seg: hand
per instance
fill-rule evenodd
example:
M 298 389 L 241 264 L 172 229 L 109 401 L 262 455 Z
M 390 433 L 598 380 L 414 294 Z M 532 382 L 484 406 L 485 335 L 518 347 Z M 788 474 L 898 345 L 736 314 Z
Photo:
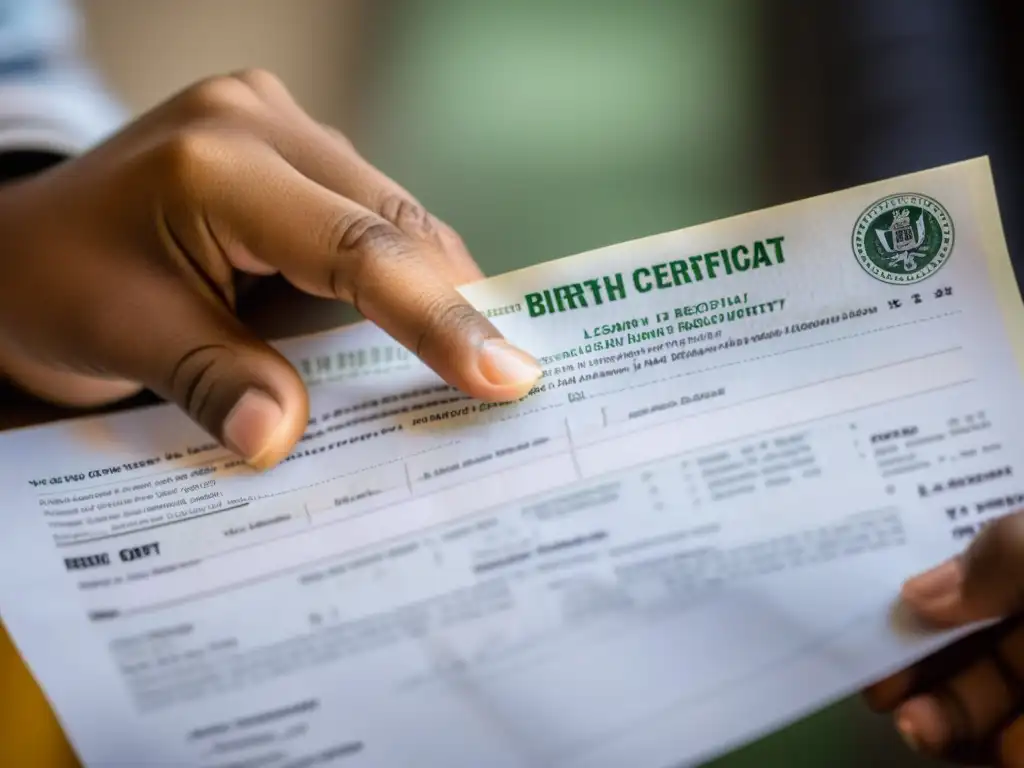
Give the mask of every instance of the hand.
M 307 396 L 300 378 L 284 359 L 248 332 L 233 314 L 235 271 L 263 275 L 277 272 L 307 293 L 347 301 L 422 359 L 446 381 L 480 400 L 513 400 L 526 394 L 541 372 L 532 357 L 508 344 L 485 318 L 464 301 L 453 286 L 480 278 L 479 270 L 453 231 L 427 213 L 410 194 L 365 161 L 343 137 L 324 128 L 303 112 L 276 78 L 258 70 L 201 82 L 147 114 L 100 147 L 37 176 L 0 188 L 0 230 L 6 239 L 0 254 L 0 370 L 30 391 L 65 404 L 94 405 L 126 397 L 144 386 L 180 405 L 194 420 L 256 467 L 269 467 L 285 456 L 302 433 L 308 418 Z
M 986 526 L 964 554 L 906 582 L 903 591 L 904 602 L 925 621 L 940 628 L 952 628 L 992 619 L 1004 620 L 965 638 L 953 646 L 870 687 L 865 693 L 869 705 L 880 711 L 894 712 L 897 727 L 909 744 L 924 754 L 967 765 L 1024 766 L 1024 511 L 1000 519 Z

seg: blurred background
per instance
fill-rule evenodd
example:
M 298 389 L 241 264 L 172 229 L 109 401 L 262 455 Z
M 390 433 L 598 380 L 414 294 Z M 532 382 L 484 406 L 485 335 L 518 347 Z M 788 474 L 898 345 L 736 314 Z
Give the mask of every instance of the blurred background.
M 458 229 L 488 273 L 976 155 L 989 154 L 993 160 L 1013 253 L 1021 239 L 1018 217 L 1006 214 L 1019 208 L 1021 119 L 1011 107 L 1020 96 L 1023 71 L 1013 41 L 1022 29 L 1014 23 L 1013 0 L 622 0 L 143 0 L 81 0 L 88 53 L 132 112 L 143 111 L 199 77 L 254 64 L 279 74 L 310 113 L 348 133 L 364 153 Z
M 1024 82 L 1014 44 L 1020 35 L 1008 0 L 518 0 L 80 0 L 87 52 L 131 112 L 142 112 L 199 77 L 256 65 L 276 72 L 311 114 L 344 130 L 369 158 L 460 232 L 486 273 L 492 274 L 580 251 L 986 153 L 993 161 L 1011 253 L 1020 254 L 1021 119 L 1014 108 Z M 898 741 L 889 724 L 849 700 L 714 764 L 718 768 L 749 766 L 921 766 Z

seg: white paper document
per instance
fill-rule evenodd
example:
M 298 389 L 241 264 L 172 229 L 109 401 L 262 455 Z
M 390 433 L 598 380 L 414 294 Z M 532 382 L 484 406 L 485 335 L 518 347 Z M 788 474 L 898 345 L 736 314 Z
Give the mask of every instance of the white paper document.
M 509 338 L 541 359 L 546 375 L 519 403 L 493 406 L 464 398 L 376 329 L 365 325 L 281 345 L 312 385 L 309 432 L 286 462 L 264 476 L 251 473 L 170 406 L 1 434 L 0 613 L 87 766 L 573 768 L 662 768 L 695 764 L 777 728 L 950 641 L 904 626 L 893 609 L 902 580 L 964 547 L 983 524 L 1024 504 L 1023 311 L 1004 243 L 987 161 L 977 160 L 579 255 L 481 282 L 463 291 Z

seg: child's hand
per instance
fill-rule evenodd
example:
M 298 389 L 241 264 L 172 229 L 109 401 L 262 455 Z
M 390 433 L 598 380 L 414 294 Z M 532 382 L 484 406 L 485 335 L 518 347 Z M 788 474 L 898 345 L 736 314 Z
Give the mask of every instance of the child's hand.
M 304 430 L 308 413 L 307 395 L 299 376 L 281 357 L 247 331 L 234 316 L 233 272 L 279 273 L 306 292 L 347 301 L 422 358 L 448 382 L 481 399 L 504 400 L 523 396 L 540 374 L 534 359 L 507 344 L 491 324 L 463 300 L 452 286 L 479 278 L 479 271 L 455 234 L 425 211 L 406 191 L 363 160 L 346 140 L 311 120 L 272 75 L 256 71 L 201 82 L 144 116 L 98 149 L 28 180 L 0 188 L 0 369 L 27 389 L 65 403 L 96 404 L 132 394 L 141 384 L 179 404 L 202 426 L 257 467 L 269 467 L 284 457 Z

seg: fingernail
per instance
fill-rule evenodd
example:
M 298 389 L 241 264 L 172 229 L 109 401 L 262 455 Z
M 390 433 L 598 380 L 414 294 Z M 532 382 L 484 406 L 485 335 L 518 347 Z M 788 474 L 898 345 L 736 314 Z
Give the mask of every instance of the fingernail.
M 480 349 L 478 365 L 483 377 L 493 384 L 503 386 L 532 385 L 542 374 L 541 368 L 532 356 L 501 339 L 493 339 L 485 342 Z
M 916 731 L 908 718 L 900 718 L 897 722 L 897 729 L 903 740 L 912 751 L 916 752 L 920 752 L 920 743 L 917 737 Z
M 283 412 L 279 404 L 267 394 L 257 389 L 248 389 L 231 410 L 225 420 L 222 433 L 225 444 L 252 465 L 259 467 L 262 456 L 266 454 L 271 445 L 271 439 L 283 419 Z
M 932 601 L 947 598 L 956 593 L 961 583 L 962 573 L 959 559 L 955 558 L 908 580 L 904 586 L 905 592 L 912 594 L 915 598 Z

